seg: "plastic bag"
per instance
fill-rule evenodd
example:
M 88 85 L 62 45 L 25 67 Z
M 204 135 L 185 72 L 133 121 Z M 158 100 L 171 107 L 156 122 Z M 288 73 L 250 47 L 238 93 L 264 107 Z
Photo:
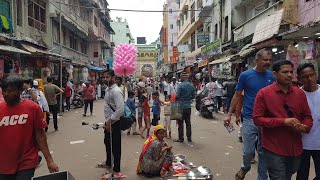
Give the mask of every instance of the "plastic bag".
M 171 105 L 171 114 L 170 119 L 173 120 L 182 120 L 182 108 L 180 103 L 178 102 L 172 102 Z

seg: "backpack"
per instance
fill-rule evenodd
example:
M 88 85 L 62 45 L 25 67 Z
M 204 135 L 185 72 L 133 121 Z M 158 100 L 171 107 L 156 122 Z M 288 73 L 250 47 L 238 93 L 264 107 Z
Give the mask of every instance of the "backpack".
M 124 131 L 130 128 L 134 122 L 135 118 L 132 112 L 132 111 L 127 104 L 127 103 L 124 102 L 124 115 L 120 117 L 120 128 L 123 132 Z M 108 104 L 111 109 L 115 112 L 114 108 L 109 104 Z

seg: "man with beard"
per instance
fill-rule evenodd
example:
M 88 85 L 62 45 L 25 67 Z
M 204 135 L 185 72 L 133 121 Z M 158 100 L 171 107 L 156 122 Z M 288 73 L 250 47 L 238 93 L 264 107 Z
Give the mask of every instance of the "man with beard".
M 297 172 L 300 164 L 301 155 L 303 151 L 303 147 L 301 137 L 301 133 L 309 133 L 312 126 L 312 118 L 306 96 L 300 88 L 292 85 L 293 73 L 293 64 L 287 60 L 281 60 L 274 63 L 273 68 L 273 74 L 276 79 L 275 83 L 260 90 L 256 96 L 253 112 L 253 120 L 256 125 L 262 128 L 263 135 L 262 138 L 262 145 L 269 175 L 270 180 L 291 180 L 293 174 Z
M 44 130 L 47 126 L 46 122 L 43 117 L 41 109 L 37 104 L 30 100 L 20 98 L 23 88 L 23 79 L 19 76 L 14 75 L 6 78 L 2 82 L 3 95 L 5 102 L 0 103 L 0 140 L 1 144 L 0 153 L 0 180 L 8 180 L 12 179 L 21 180 L 30 180 L 34 175 L 35 169 L 38 164 L 38 149 L 41 150 L 47 162 L 47 165 L 50 172 L 59 172 L 58 166 L 54 162 L 50 153 L 49 150 Z
M 120 171 L 121 153 L 121 135 L 120 122 L 120 118 L 124 113 L 124 102 L 123 95 L 120 89 L 117 85 L 115 81 L 116 77 L 113 70 L 109 71 L 103 72 L 103 80 L 108 87 L 106 90 L 105 99 L 104 114 L 106 119 L 104 132 L 105 134 L 104 141 L 106 149 L 107 158 L 105 163 L 105 167 L 112 167 L 111 156 L 112 152 L 114 162 L 113 163 L 114 178 L 126 178 L 125 174 L 124 176 Z M 112 137 L 112 142 L 110 141 Z
M 257 180 L 268 180 L 266 163 L 263 157 L 263 150 L 261 146 L 261 129 L 255 125 L 252 118 L 252 114 L 254 103 L 255 97 L 259 90 L 273 83 L 274 79 L 272 72 L 268 70 L 272 61 L 272 55 L 270 51 L 265 49 L 262 49 L 257 52 L 256 57 L 256 66 L 252 69 L 250 69 L 241 73 L 239 79 L 238 83 L 236 87 L 236 91 L 232 99 L 228 114 L 227 115 L 224 120 L 225 127 L 231 123 L 232 112 L 234 112 L 236 106 L 240 100 L 242 91 L 244 90 L 244 96 L 242 116 L 243 118 L 243 132 L 242 136 L 243 142 L 243 162 L 240 170 L 236 173 L 235 178 L 236 180 L 240 179 L 244 179 L 246 174 L 251 168 L 251 160 L 253 159 L 255 152 L 255 145 L 257 137 L 258 139 L 258 147 L 257 149 L 259 161 L 258 168 L 258 175 Z

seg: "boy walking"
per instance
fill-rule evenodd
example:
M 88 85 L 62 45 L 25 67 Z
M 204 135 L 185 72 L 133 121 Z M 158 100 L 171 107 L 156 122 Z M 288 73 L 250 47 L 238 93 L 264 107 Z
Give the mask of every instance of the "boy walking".
M 158 125 L 158 121 L 160 120 L 160 106 L 159 93 L 157 92 L 153 92 L 152 95 L 153 102 L 152 111 L 153 115 L 152 124 L 154 126 Z

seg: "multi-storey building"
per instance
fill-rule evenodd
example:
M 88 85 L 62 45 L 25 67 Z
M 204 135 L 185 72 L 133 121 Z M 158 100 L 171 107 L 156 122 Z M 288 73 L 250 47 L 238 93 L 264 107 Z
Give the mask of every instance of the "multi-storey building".
M 136 54 L 138 55 L 137 60 L 137 66 L 138 68 L 136 70 L 136 77 L 139 76 L 151 77 L 155 76 L 156 67 L 157 59 L 157 41 L 159 40 L 156 40 L 156 41 L 148 45 L 146 44 L 138 44 L 136 45 L 138 53 Z
M 63 62 L 62 67 L 63 75 L 69 74 L 69 77 L 64 77 L 77 81 L 84 78 L 88 73 L 85 67 L 89 65 L 100 66 L 104 65 L 103 59 L 106 55 L 106 49 L 111 49 L 110 38 L 110 34 L 114 33 L 109 23 L 110 19 L 107 9 L 108 4 L 106 0 L 75 0 L 63 1 L 41 0 L 12 0 L 14 1 L 1 0 L 0 5 L 0 15 L 5 16 L 10 26 L 9 30 L 5 28 L 2 32 L 7 34 L 5 36 L 10 36 L 9 41 L 16 47 L 30 53 L 26 55 L 20 53 L 17 57 L 11 57 L 19 69 L 19 72 L 27 76 L 41 78 L 45 79 L 46 75 L 52 75 L 59 79 L 60 71 L 60 62 Z M 24 65 L 31 65 L 27 67 Z
M 128 44 L 135 44 L 135 40 L 131 33 L 129 25 L 126 19 L 122 20 L 122 18 L 118 17 L 117 16 L 116 20 L 112 20 L 110 23 L 113 30 L 114 30 L 115 34 L 111 36 L 111 44 L 115 45 L 127 43 Z

